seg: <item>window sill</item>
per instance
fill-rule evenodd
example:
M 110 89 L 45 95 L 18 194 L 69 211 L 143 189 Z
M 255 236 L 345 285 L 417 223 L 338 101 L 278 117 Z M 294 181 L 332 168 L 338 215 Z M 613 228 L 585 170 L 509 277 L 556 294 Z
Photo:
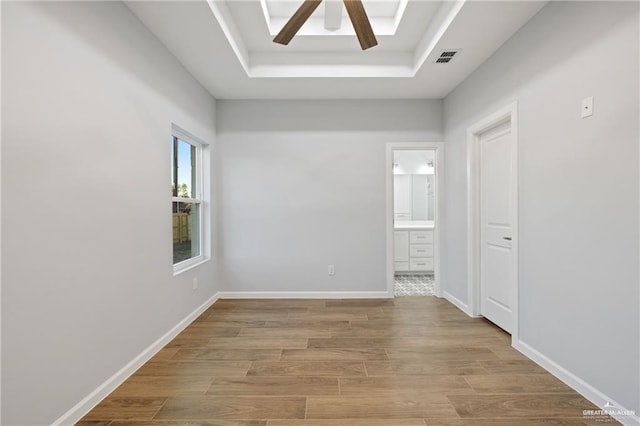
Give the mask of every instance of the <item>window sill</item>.
M 199 266 L 209 261 L 209 258 L 205 258 L 204 256 L 200 256 L 195 258 L 189 259 L 174 265 L 173 268 L 173 275 L 175 276 Z

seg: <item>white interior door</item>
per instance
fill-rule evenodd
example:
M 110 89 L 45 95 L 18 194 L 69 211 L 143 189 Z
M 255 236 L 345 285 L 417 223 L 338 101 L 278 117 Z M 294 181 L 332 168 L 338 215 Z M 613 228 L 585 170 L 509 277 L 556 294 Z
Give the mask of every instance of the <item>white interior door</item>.
M 515 137 L 511 128 L 511 122 L 507 121 L 488 130 L 479 136 L 480 160 L 480 219 L 481 229 L 480 278 L 481 314 L 508 332 L 512 332 L 515 323 L 514 312 L 517 278 L 517 256 L 512 246 L 513 241 L 517 194 L 514 179 L 514 163 Z

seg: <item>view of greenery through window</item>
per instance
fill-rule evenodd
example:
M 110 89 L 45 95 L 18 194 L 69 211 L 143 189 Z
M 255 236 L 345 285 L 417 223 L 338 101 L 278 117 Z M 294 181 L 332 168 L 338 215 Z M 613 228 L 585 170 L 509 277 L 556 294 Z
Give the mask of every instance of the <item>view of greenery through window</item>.
M 171 190 L 172 194 L 173 236 L 173 263 L 176 264 L 201 255 L 200 240 L 200 215 L 201 201 L 199 196 L 200 188 L 197 187 L 199 169 L 197 162 L 199 148 L 174 136 L 172 143 L 172 185 Z

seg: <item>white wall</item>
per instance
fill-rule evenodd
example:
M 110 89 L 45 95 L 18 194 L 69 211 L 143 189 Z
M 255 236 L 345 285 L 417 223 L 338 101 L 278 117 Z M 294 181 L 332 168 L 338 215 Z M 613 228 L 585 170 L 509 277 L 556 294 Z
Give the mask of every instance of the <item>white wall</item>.
M 219 158 L 218 166 L 221 202 L 222 285 L 225 290 L 245 292 L 385 292 L 385 243 L 385 147 L 387 142 L 424 141 L 442 141 L 442 101 L 219 101 L 217 107 Z M 335 277 L 327 276 L 327 264 L 335 264 Z
M 1 248 L 2 246 L 1 242 L 2 234 L 1 227 L 2 229 L 2 206 L 1 181 L 0 183 L 0 424 L 2 417 L 2 413 L 1 409 L 2 407 L 1 385 L 2 381 L 1 369 L 2 357 L 2 328 L 1 324 L 2 312 L 1 313 L 2 298 L 1 294 L 2 288 L 2 252 Z M 2 176 L 2 159 L 1 155 L 2 149 L 2 110 L 2 102 L 0 102 L 0 176 Z M 2 44 L 2 4 L 0 1 L 0 51 Z M 1 100 L 2 86 L 2 56 L 0 53 L 0 98 Z
M 214 261 L 173 278 L 172 267 L 170 196 L 170 131 L 172 122 L 213 144 L 215 135 L 215 101 L 121 3 L 109 2 L 31 3 L 3 3 L 2 24 L 2 248 L 2 407 L 2 424 L 50 424 L 217 292 Z M 190 279 L 199 277 L 200 289 L 193 292 Z
M 520 137 L 519 225 L 520 245 L 520 339 L 557 366 L 582 379 L 588 387 L 639 413 L 639 342 L 638 152 L 639 88 L 638 3 L 551 2 L 445 100 L 447 227 L 446 251 L 447 291 L 466 303 L 466 128 L 514 99 L 518 101 Z M 594 95 L 594 116 L 580 119 L 581 98 Z

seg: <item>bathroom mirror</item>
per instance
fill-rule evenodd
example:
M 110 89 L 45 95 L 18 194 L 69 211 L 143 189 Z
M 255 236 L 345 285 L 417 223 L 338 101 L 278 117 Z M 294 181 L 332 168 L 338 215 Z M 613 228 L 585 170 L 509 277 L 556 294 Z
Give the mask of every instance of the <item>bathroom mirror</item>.
M 434 190 L 435 152 L 431 150 L 411 151 L 394 151 L 394 221 L 434 221 Z

